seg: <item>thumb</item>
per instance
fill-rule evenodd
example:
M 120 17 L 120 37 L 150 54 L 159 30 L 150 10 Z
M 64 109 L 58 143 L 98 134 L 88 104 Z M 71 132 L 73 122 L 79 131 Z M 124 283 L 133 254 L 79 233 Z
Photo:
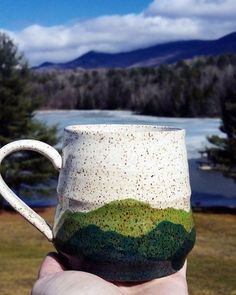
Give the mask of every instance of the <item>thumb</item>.
M 59 272 L 63 272 L 65 269 L 61 262 L 60 261 L 59 256 L 57 253 L 51 252 L 53 253 L 49 253 L 44 260 L 39 271 L 38 278 L 42 278 L 51 274 L 57 273 Z

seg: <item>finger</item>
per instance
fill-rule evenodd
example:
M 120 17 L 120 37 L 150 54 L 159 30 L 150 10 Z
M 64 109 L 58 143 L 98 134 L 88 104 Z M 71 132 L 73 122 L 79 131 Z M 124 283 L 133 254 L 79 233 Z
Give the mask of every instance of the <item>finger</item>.
M 186 274 L 187 268 L 187 260 L 186 258 L 184 265 L 181 270 L 183 272 Z
M 185 262 L 183 266 L 179 271 L 174 274 L 176 276 L 181 275 L 179 276 L 186 277 L 187 265 L 187 260 L 185 260 Z
M 44 260 L 39 271 L 39 273 L 38 277 L 41 278 L 49 275 L 52 274 L 64 271 L 64 268 L 61 262 L 60 261 L 59 257 L 57 253 L 51 252 L 53 253 L 49 253 Z

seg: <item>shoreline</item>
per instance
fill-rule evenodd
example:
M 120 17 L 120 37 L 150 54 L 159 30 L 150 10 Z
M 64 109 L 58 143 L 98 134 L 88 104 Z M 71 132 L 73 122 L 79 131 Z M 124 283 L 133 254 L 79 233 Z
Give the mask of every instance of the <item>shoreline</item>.
M 225 214 L 236 215 L 236 207 L 216 206 L 207 207 L 195 206 L 191 206 L 193 213 L 215 214 Z M 9 205 L 0 210 L 0 216 L 6 215 L 10 216 L 15 215 L 21 215 L 10 206 Z M 50 206 L 33 207 L 35 206 L 29 207 L 31 208 L 36 212 L 40 214 L 40 213 L 50 211 L 54 211 L 56 207 L 56 205 L 54 206 Z

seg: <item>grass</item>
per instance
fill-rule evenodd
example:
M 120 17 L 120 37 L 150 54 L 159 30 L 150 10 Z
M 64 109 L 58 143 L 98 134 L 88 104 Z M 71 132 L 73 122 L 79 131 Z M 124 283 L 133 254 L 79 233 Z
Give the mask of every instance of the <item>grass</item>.
M 189 295 L 236 295 L 236 282 L 235 278 L 236 268 L 236 216 L 224 214 L 209 214 L 197 213 L 194 215 L 197 231 L 197 241 L 194 249 L 188 259 L 188 273 Z M 30 225 L 20 216 L 14 213 L 2 213 L 0 216 L 0 295 L 22 295 L 29 294 L 33 283 L 37 276 L 38 269 L 42 260 L 46 253 L 53 250 L 52 245 L 35 229 Z M 40 213 L 47 221 L 51 222 L 54 214 L 54 209 L 48 209 Z
M 46 253 L 53 250 L 52 245 L 31 225 L 24 220 L 19 214 L 11 213 L 0 214 L 0 295 L 23 295 L 30 294 L 30 290 L 34 281 L 37 276 L 38 269 L 41 262 Z M 50 209 L 40 214 L 50 222 L 54 214 L 54 210 Z

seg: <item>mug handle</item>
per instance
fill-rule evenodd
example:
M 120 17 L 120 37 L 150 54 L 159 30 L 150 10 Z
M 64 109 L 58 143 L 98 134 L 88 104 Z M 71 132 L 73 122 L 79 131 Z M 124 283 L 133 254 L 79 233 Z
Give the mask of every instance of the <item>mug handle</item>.
M 8 201 L 10 205 L 24 217 L 28 221 L 33 225 L 42 233 L 46 236 L 49 241 L 53 241 L 53 235 L 51 227 L 46 223 L 46 221 L 27 205 L 9 188 L 5 182 L 0 173 L 0 193 L 4 199 Z M 47 144 L 40 141 L 34 140 L 19 140 L 8 144 L 4 146 L 0 149 L 0 164 L 5 157 L 14 152 L 24 150 L 36 151 L 48 158 L 52 163 L 54 167 L 58 170 L 60 170 L 62 166 L 62 156 L 58 153 L 56 149 Z

